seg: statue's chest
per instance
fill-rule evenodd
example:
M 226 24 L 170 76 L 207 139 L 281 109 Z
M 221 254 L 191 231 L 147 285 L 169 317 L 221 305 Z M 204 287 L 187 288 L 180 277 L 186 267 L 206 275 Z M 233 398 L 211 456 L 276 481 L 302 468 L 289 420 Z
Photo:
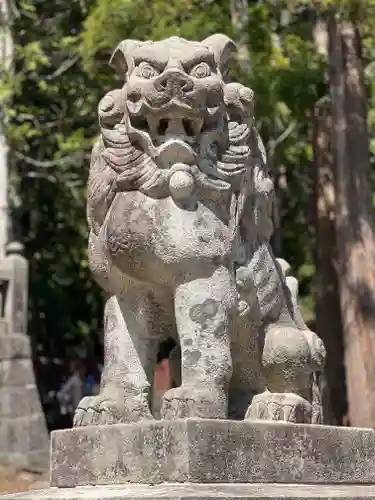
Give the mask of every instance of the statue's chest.
M 231 252 L 232 242 L 232 233 L 229 227 L 229 215 L 225 205 L 218 207 L 198 202 L 195 208 L 189 210 L 178 207 L 171 198 L 157 200 L 146 196 L 138 192 L 129 192 L 117 195 L 108 215 L 106 226 L 106 238 L 109 251 L 113 256 L 121 254 L 123 258 L 135 259 L 143 257 L 148 262 L 158 261 L 167 264 L 177 264 L 185 260 L 227 259 Z

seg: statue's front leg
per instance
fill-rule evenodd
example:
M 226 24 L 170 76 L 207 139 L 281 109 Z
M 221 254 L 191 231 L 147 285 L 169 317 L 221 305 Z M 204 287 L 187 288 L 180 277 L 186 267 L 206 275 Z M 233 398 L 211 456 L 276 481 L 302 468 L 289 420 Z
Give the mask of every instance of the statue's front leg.
M 147 296 L 140 291 L 135 289 L 124 296 L 113 295 L 106 301 L 104 333 L 105 341 L 105 354 L 100 393 L 96 396 L 85 397 L 79 404 L 75 413 L 74 426 L 123 423 L 145 420 L 152 418 L 149 406 L 149 393 L 156 359 L 158 338 L 153 336 L 149 323 L 149 318 L 147 314 Z
M 229 333 L 231 325 L 231 317 L 236 301 L 236 292 L 233 277 L 227 268 L 221 267 L 212 271 L 209 276 L 205 268 L 205 276 L 194 279 L 190 279 L 177 286 L 175 292 L 175 314 L 181 349 L 181 386 L 170 390 L 165 394 L 162 409 L 162 416 L 169 419 L 193 417 L 208 418 L 226 418 L 228 402 L 228 385 L 232 372 L 232 365 L 230 349 Z

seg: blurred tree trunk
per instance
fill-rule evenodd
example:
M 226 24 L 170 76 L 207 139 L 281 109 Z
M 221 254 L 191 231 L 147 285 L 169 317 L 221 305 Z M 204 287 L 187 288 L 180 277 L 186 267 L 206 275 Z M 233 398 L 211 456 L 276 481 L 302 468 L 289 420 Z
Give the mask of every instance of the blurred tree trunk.
M 251 70 L 250 61 L 250 56 L 248 46 L 248 37 L 247 33 L 248 19 L 248 0 L 230 0 L 231 21 L 234 34 L 238 49 L 237 54 L 237 58 L 240 68 L 245 74 L 249 74 Z
M 5 256 L 5 249 L 8 239 L 8 182 L 8 146 L 5 128 L 5 106 L 8 102 L 6 97 L 2 97 L 0 103 L 0 260 Z M 12 72 L 13 68 L 14 52 L 14 47 L 12 35 L 10 28 L 11 9 L 8 0 L 0 0 L 0 22 L 1 26 L 0 37 L 0 66 L 1 76 L 4 82 L 8 80 L 8 75 Z
M 334 161 L 332 149 L 332 113 L 330 99 L 326 97 L 317 103 L 314 114 L 313 145 L 314 166 L 313 171 L 313 194 L 315 239 L 315 264 L 316 268 L 314 288 L 316 320 L 316 332 L 324 341 L 327 351 L 326 377 L 329 391 L 330 408 L 335 425 L 342 425 L 343 419 L 347 411 L 346 406 L 345 370 L 343 361 L 344 355 L 340 305 L 337 274 L 335 263 L 337 259 L 337 254 L 334 215 L 335 208 Z
M 332 112 L 334 136 L 334 148 L 336 171 L 336 203 L 335 224 L 337 241 L 339 286 L 345 353 L 345 361 L 350 425 L 375 428 L 375 259 L 372 196 L 367 123 L 367 101 L 363 83 L 363 74 L 360 55 L 360 43 L 356 27 L 350 22 L 338 21 L 332 14 L 328 20 L 329 48 L 328 52 L 329 68 L 329 82 L 332 101 Z

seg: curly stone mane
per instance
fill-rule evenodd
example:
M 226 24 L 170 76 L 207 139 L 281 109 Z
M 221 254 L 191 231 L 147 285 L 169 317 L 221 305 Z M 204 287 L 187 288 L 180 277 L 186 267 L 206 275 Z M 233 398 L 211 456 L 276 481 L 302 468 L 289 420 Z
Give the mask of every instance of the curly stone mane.
M 252 229 L 256 228 L 256 232 L 260 241 L 268 240 L 271 232 L 269 217 L 273 196 L 273 184 L 268 174 L 264 147 L 253 122 L 253 91 L 238 84 L 229 84 L 224 87 L 224 97 L 227 110 L 225 122 L 227 129 L 227 138 L 224 151 L 220 152 L 216 144 L 210 144 L 197 158 L 196 175 L 201 184 L 215 189 L 233 192 L 232 214 L 234 227 L 238 229 L 244 214 L 246 202 L 250 196 L 252 209 L 245 216 L 251 220 Z M 89 225 L 94 234 L 98 233 L 116 193 L 137 190 L 149 196 L 161 198 L 169 195 L 167 187 L 167 170 L 159 168 L 154 158 L 129 139 L 124 123 L 126 108 L 124 102 L 125 88 L 108 92 L 99 105 L 99 121 L 101 128 L 101 135 L 93 149 L 88 184 L 88 198 L 91 202 L 88 208 Z

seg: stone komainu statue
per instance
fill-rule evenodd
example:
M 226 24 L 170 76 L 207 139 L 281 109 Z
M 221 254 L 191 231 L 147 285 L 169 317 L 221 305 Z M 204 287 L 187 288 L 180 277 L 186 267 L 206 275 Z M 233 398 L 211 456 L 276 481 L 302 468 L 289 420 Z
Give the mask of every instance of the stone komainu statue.
M 120 43 L 112 56 L 111 64 L 125 82 L 122 88 L 109 92 L 98 105 L 101 136 L 93 150 L 88 186 L 89 260 L 94 277 L 106 293 L 105 318 L 105 358 L 100 395 L 82 399 L 75 414 L 75 425 L 103 424 L 151 419 L 149 396 L 159 343 L 166 337 L 176 338 L 179 347 L 172 357 L 179 386 L 166 392 L 162 405 L 162 418 L 170 419 L 190 417 L 283 420 L 293 422 L 318 423 L 322 421 L 320 381 L 323 375 L 325 351 L 321 340 L 305 326 L 297 305 L 297 282 L 287 275 L 286 263 L 274 258 L 269 243 L 272 228 L 270 214 L 274 186 L 267 171 L 264 148 L 254 125 L 254 93 L 238 83 L 224 83 L 229 58 L 235 47 L 225 35 L 214 35 L 198 43 L 175 37 L 158 42 L 127 40 Z

